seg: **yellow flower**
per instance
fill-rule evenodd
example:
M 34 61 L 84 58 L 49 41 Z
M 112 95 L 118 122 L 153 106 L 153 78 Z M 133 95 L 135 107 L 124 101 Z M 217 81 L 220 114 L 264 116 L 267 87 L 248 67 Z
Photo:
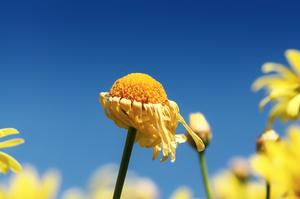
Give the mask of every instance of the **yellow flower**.
M 71 189 L 70 189 L 66 191 L 65 192 L 62 197 L 64 199 L 88 199 L 88 197 L 83 193 L 82 192 L 80 189 L 73 188 Z
M 247 159 L 240 157 L 235 157 L 237 158 L 233 158 L 230 162 L 230 170 L 231 172 L 238 180 L 243 181 L 247 181 L 249 178 L 251 174 L 251 170 L 250 168 L 249 161 Z
M 108 164 L 100 168 L 92 177 L 90 181 L 90 188 L 87 193 L 88 194 L 83 194 L 80 190 L 76 189 L 71 189 L 67 191 L 64 195 L 63 199 L 108 199 L 113 197 L 114 188 L 117 177 L 118 166 L 112 164 Z M 123 190 L 121 199 L 159 199 L 159 192 L 157 187 L 153 181 L 147 178 L 137 176 L 137 175 L 130 171 L 129 170 L 128 176 L 126 179 L 125 184 Z
M 212 180 L 212 185 L 214 192 L 214 199 L 264 199 L 265 197 L 265 188 L 264 184 L 258 182 L 254 182 L 246 180 L 242 180 L 235 175 L 235 174 L 230 171 L 226 170 L 224 170 L 216 175 Z
M 17 172 L 21 171 L 22 167 L 16 159 L 15 159 L 11 156 L 3 152 L 0 152 L 0 172 L 2 173 L 6 173 L 10 170 L 14 171 L 12 172 Z M 16 138 L 1 142 L 0 143 L 0 149 L 13 147 L 21 144 L 24 143 L 24 140 L 19 138 Z M 2 138 L 11 135 L 17 134 L 19 133 L 16 129 L 10 128 L 6 128 L 4 129 L 0 129 L 0 138 Z
M 204 150 L 204 145 L 202 141 L 190 128 L 186 123 L 180 114 L 178 106 L 174 101 L 168 100 L 167 95 L 162 85 L 157 81 L 148 75 L 139 73 L 132 73 L 117 80 L 113 85 L 110 91 L 100 93 L 100 101 L 104 109 L 107 116 L 116 123 L 119 127 L 127 129 L 130 127 L 137 129 L 136 142 L 142 147 L 153 147 L 153 159 L 156 159 L 161 151 L 163 155 L 161 161 L 165 161 L 170 156 L 171 161 L 175 161 L 175 151 L 178 143 L 181 143 L 187 141 L 185 135 L 176 135 L 175 132 L 178 122 L 181 122 L 195 141 L 198 149 L 200 151 Z
M 295 198 L 300 197 L 300 172 L 299 168 L 300 162 L 300 128 L 296 127 L 291 127 L 288 131 L 288 137 L 279 141 L 275 142 L 270 142 L 266 143 L 264 153 L 260 153 L 252 157 L 252 160 L 251 160 L 254 170 L 271 184 L 271 190 L 273 187 L 281 193 L 281 196 L 287 196 L 287 198 Z
M 285 54 L 292 68 L 289 69 L 282 65 L 273 63 L 267 63 L 263 65 L 262 70 L 265 74 L 266 73 L 274 72 L 276 74 L 268 75 L 264 76 L 256 80 L 253 85 L 253 89 L 256 91 L 265 88 L 267 91 L 267 96 L 261 101 L 259 105 L 261 109 L 268 103 L 271 101 L 275 103 L 275 104 L 271 111 L 269 117 L 269 121 L 271 125 L 276 118 L 280 118 L 282 121 L 295 120 L 299 118 L 300 102 L 300 52 L 296 50 L 287 50 Z
M 188 187 L 181 187 L 177 189 L 176 189 L 172 195 L 171 195 L 170 199 L 193 199 L 192 192 Z
M 35 169 L 28 167 L 26 167 L 23 171 L 16 175 L 11 177 L 9 181 L 8 187 L 2 187 L 3 193 L 3 199 L 54 199 L 56 196 L 59 184 L 59 177 L 57 173 L 53 171 L 47 172 L 41 179 L 38 175 Z

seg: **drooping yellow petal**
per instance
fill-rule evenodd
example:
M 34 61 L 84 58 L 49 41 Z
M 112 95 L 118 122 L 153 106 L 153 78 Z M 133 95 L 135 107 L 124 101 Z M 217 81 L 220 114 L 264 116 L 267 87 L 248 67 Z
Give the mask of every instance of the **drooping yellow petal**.
M 16 139 L 11 139 L 6 141 L 0 142 L 0 148 L 7 148 L 16 146 L 21 144 L 24 143 L 24 139 L 18 138 L 14 138 Z
M 187 124 L 183 118 L 180 114 L 178 114 L 179 120 L 185 128 L 187 131 L 191 136 L 195 142 L 197 149 L 199 152 L 203 151 L 205 148 L 205 146 L 203 142 L 199 136 L 194 132 L 193 131 Z
M 0 138 L 10 135 L 19 134 L 19 131 L 17 129 L 11 128 L 3 128 L 5 129 L 0 129 Z
M 287 50 L 285 54 L 290 64 L 293 68 L 295 72 L 299 75 L 300 75 L 300 52 L 296 50 L 294 50 L 290 49 L 292 50 Z

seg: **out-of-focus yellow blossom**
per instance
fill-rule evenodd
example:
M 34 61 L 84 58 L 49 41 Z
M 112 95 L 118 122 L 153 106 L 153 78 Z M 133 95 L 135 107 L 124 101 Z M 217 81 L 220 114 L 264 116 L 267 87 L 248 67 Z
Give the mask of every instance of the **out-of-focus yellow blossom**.
M 59 177 L 57 172 L 53 171 L 47 172 L 43 177 L 39 177 L 39 176 L 35 169 L 30 167 L 26 167 L 23 171 L 18 174 L 11 177 L 7 186 L 1 188 L 1 199 L 54 199 L 57 193 L 59 184 Z
M 193 199 L 192 191 L 187 187 L 181 187 L 176 190 L 174 192 L 171 196 L 170 199 Z
M 213 198 L 216 199 L 265 199 L 266 190 L 265 187 L 265 183 L 262 181 L 258 181 L 253 178 L 249 160 L 239 157 L 234 159 L 230 161 L 230 170 L 224 170 L 220 172 L 212 178 Z M 279 195 L 277 190 L 271 189 L 272 195 L 277 197 L 272 197 L 272 199 L 279 199 Z
M 236 175 L 236 178 L 242 181 L 244 181 L 248 180 L 251 175 L 251 170 L 249 162 L 247 159 L 240 157 L 235 157 L 237 158 L 233 158 L 230 162 L 230 170 L 235 177 Z
M 225 170 L 221 172 L 214 177 L 213 177 L 212 181 L 213 193 L 213 198 L 216 199 L 264 199 L 265 197 L 265 189 L 264 184 L 259 183 L 255 182 L 251 182 L 247 180 L 238 178 L 235 174 L 230 171 Z
M 119 127 L 127 129 L 130 127 L 137 129 L 136 142 L 142 147 L 153 147 L 153 159 L 156 159 L 162 150 L 162 157 L 161 161 L 165 161 L 170 156 L 171 161 L 175 161 L 175 151 L 178 143 L 181 143 L 187 141 L 185 135 L 176 135 L 176 127 L 180 121 L 195 141 L 198 150 L 200 151 L 204 150 L 204 145 L 202 141 L 192 130 L 186 123 L 181 115 L 180 115 L 178 106 L 174 101 L 168 100 L 167 95 L 162 85 L 157 81 L 147 74 L 137 73 L 132 73 L 117 80 L 113 85 L 109 92 L 104 92 L 100 93 L 100 101 L 104 109 L 107 116 L 116 123 Z
M 64 199 L 106 199 L 112 198 L 117 177 L 118 170 L 117 166 L 112 164 L 104 166 L 97 171 L 92 177 L 90 183 L 90 188 L 85 195 L 76 189 L 72 189 L 66 192 Z M 157 187 L 154 182 L 147 178 L 138 177 L 133 172 L 129 172 L 126 179 L 122 194 L 121 199 L 159 199 L 159 192 Z
M 281 140 L 277 142 L 272 142 L 266 143 L 264 153 L 260 153 L 252 157 L 252 165 L 255 171 L 261 176 L 268 181 L 271 185 L 271 190 L 275 188 L 279 192 L 280 192 L 282 197 L 289 198 L 293 199 L 300 198 L 300 171 L 299 167 L 300 163 L 300 127 L 291 127 L 288 131 L 287 138 Z
M 267 96 L 261 101 L 259 105 L 261 109 L 268 103 L 271 101 L 275 103 L 275 104 L 271 111 L 269 117 L 269 121 L 271 125 L 276 117 L 280 118 L 283 121 L 294 120 L 299 118 L 300 102 L 300 52 L 296 50 L 287 50 L 285 54 L 287 59 L 290 64 L 292 68 L 290 69 L 282 65 L 274 63 L 267 63 L 263 65 L 262 70 L 265 73 L 269 73 L 273 72 L 276 74 L 268 75 L 264 76 L 256 80 L 253 85 L 253 90 L 257 91 L 263 88 L 267 89 Z
M 84 194 L 80 189 L 73 188 L 68 190 L 63 194 L 62 198 L 65 199 L 89 199 L 89 197 Z
M 194 132 L 202 139 L 206 147 L 210 143 L 212 136 L 212 134 L 210 126 L 204 115 L 202 113 L 198 112 L 199 113 L 194 113 L 190 114 L 189 119 L 189 125 Z M 190 144 L 194 147 L 196 147 L 194 141 L 188 134 L 188 140 Z
M 0 152 L 0 172 L 2 173 L 6 173 L 10 170 L 14 172 L 18 172 L 21 171 L 22 167 L 18 161 L 11 156 L 3 152 Z M 14 138 L 9 140 L 1 142 L 0 143 L 0 149 L 8 148 L 16 146 L 21 144 L 24 143 L 24 140 L 19 138 Z M 3 128 L 5 129 L 0 129 L 0 138 L 2 138 L 11 135 L 19 134 L 19 133 L 16 129 L 12 128 Z

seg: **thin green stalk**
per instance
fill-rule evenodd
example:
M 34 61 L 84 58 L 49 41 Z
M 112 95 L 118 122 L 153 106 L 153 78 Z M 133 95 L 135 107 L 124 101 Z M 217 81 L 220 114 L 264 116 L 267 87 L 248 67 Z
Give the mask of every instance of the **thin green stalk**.
M 203 183 L 204 185 L 207 197 L 207 199 L 212 199 L 211 191 L 210 189 L 208 175 L 206 163 L 205 156 L 205 151 L 201 151 L 203 152 L 198 152 L 199 156 L 201 170 Z
M 266 199 L 270 199 L 270 194 L 271 196 L 270 192 L 271 194 L 271 188 L 270 183 L 266 181 Z
M 121 162 L 118 175 L 116 184 L 114 192 L 113 199 L 120 199 L 122 192 L 123 187 L 127 171 L 129 162 L 130 160 L 131 154 L 133 147 L 136 135 L 136 129 L 130 127 L 128 130 L 125 146 L 124 148 Z

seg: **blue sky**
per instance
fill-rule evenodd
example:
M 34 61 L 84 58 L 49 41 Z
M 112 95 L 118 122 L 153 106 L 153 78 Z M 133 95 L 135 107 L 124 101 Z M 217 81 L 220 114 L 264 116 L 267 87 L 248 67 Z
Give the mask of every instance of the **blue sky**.
M 119 163 L 126 134 L 124 130 L 118 128 L 106 118 L 98 102 L 98 94 L 102 91 L 108 91 L 116 79 L 132 72 L 141 72 L 150 74 L 164 85 L 170 99 L 175 100 L 179 105 L 183 116 L 187 119 L 190 112 L 202 111 L 211 124 L 214 133 L 212 143 L 207 152 L 209 168 L 211 174 L 226 166 L 229 158 L 236 155 L 247 156 L 254 152 L 256 136 L 264 129 L 267 114 L 258 112 L 257 104 L 263 93 L 253 94 L 250 87 L 254 79 L 261 75 L 260 66 L 267 61 L 286 63 L 283 53 L 288 48 L 300 49 L 299 3 L 291 1 L 168 1 L 40 1 L 0 1 L 0 70 L 1 74 L 0 127 L 14 127 L 19 129 L 26 140 L 26 145 L 8 150 L 22 162 L 34 164 L 41 172 L 53 167 L 57 168 L 63 172 L 63 189 L 73 186 L 86 186 L 89 177 L 97 167 L 112 162 Z M 203 195 L 197 157 L 187 145 L 178 146 L 176 164 L 151 161 L 151 150 L 143 149 L 136 145 L 131 159 L 130 168 L 143 176 L 151 177 L 159 185 L 164 199 L 179 185 L 189 185 L 198 197 Z M 179 127 L 177 132 L 183 132 L 183 128 Z M 278 122 L 278 128 L 284 127 Z

